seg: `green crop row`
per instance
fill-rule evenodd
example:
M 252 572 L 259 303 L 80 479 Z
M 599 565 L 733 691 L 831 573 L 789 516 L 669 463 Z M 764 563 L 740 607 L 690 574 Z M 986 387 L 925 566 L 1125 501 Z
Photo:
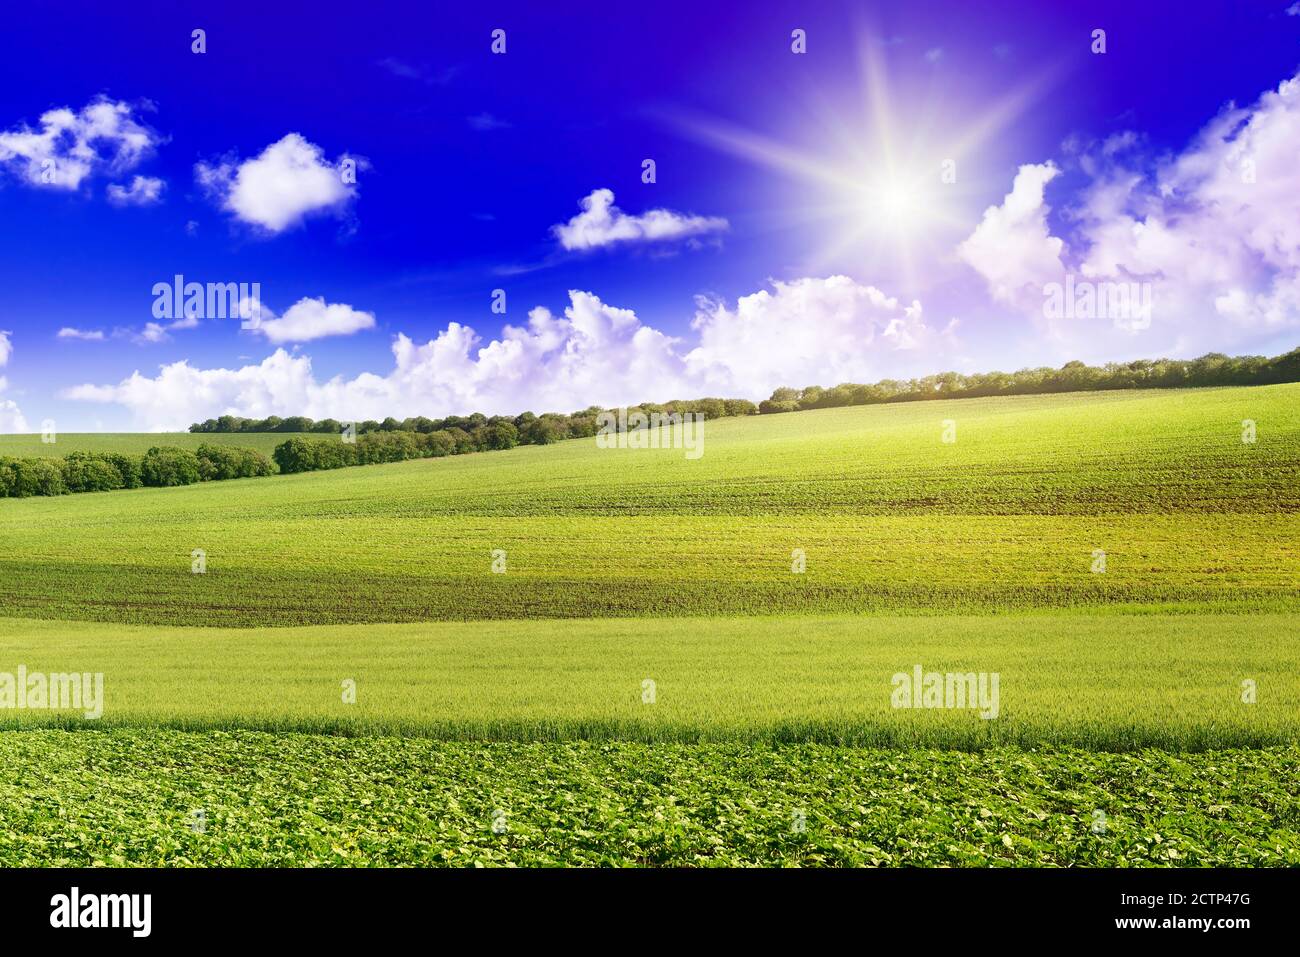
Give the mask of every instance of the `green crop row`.
M 609 866 L 1300 866 L 1300 753 L 1295 748 L 1191 754 L 997 750 L 975 754 L 922 750 L 903 752 L 801 746 L 453 743 L 393 738 L 352 739 L 291 734 L 45 731 L 0 733 L 0 866 Z

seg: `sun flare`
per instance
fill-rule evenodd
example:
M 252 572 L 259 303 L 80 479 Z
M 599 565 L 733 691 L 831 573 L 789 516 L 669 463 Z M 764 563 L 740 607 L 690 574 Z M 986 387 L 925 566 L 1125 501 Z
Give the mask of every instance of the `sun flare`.
M 875 280 L 891 273 L 915 292 L 922 283 L 925 263 L 949 257 L 953 247 L 976 222 L 981 209 L 977 198 L 989 193 L 974 160 L 994 142 L 1003 139 L 1014 121 L 1054 83 L 1060 68 L 1052 67 L 997 99 L 978 114 L 962 115 L 935 92 L 894 94 L 879 45 L 864 35 L 859 45 L 859 103 L 813 103 L 802 114 L 818 118 L 827 132 L 820 142 L 811 136 L 798 147 L 790 145 L 790 138 L 736 126 L 716 118 L 673 116 L 678 126 L 711 145 L 786 175 L 792 188 L 779 219 L 813 230 L 819 238 L 807 249 L 802 267 L 816 273 L 844 269 Z

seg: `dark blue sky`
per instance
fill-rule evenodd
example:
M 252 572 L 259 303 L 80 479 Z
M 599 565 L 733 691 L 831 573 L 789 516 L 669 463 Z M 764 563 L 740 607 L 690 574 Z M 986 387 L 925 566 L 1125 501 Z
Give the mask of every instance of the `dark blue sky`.
M 842 274 L 907 303 L 918 298 L 936 328 L 959 318 L 960 346 L 908 357 L 905 372 L 1062 361 L 1061 351 L 1032 323 L 985 291 L 985 283 L 951 251 L 1010 190 L 1019 166 L 1055 159 L 1063 169 L 1050 190 L 1073 188 L 1082 172 L 1070 167 L 1065 142 L 1098 143 L 1124 130 L 1138 130 L 1149 162 L 1180 152 L 1229 100 L 1247 106 L 1294 74 L 1300 61 L 1300 16 L 1287 16 L 1288 1 L 1185 4 L 1116 2 L 678 3 L 646 4 L 376 4 L 186 3 L 11 5 L 0 40 L 0 131 L 34 127 L 50 108 L 80 110 L 98 97 L 129 105 L 158 141 L 130 170 L 94 172 L 76 189 L 39 188 L 9 167 L 0 170 L 0 281 L 8 294 L 0 322 L 11 347 L 2 393 L 33 430 L 48 416 L 66 430 L 160 425 L 136 400 L 92 402 L 67 398 L 64 390 L 84 383 L 111 386 L 183 359 L 196 370 L 256 365 L 280 347 L 310 357 L 315 380 L 392 372 L 395 334 L 425 344 L 454 322 L 472 326 L 486 343 L 540 305 L 561 316 L 572 290 L 585 290 L 692 348 L 698 296 L 729 305 L 778 281 Z M 708 132 L 725 129 L 801 155 L 841 176 L 878 150 L 882 129 L 872 76 L 888 81 L 887 106 L 902 165 L 940 163 L 951 140 L 1014 100 L 960 159 L 960 187 L 933 226 L 907 235 L 854 237 L 840 202 L 817 176 Z M 247 161 L 292 132 L 317 145 L 328 160 L 347 155 L 363 159 L 351 200 L 271 235 L 234 215 L 197 184 L 194 164 Z M 146 341 L 154 285 L 179 273 L 194 281 L 260 281 L 263 302 L 278 315 L 306 296 L 374 314 L 375 328 L 298 344 L 271 342 L 218 320 Z M 628 215 L 655 209 L 725 219 L 728 228 L 690 238 L 566 251 L 550 229 L 576 215 L 580 198 L 607 187 Z M 106 188 L 136 174 L 166 181 L 157 203 L 124 206 L 107 202 Z M 1180 348 L 1169 336 L 1106 346 L 1118 358 Z M 1275 326 L 1221 345 L 1263 350 L 1295 337 Z M 215 388 L 208 413 L 263 407 Z M 1057 234 L 1071 236 L 1064 197 L 1048 214 Z M 1089 53 L 1089 34 L 1098 26 L 1108 33 L 1105 57 Z M 526 375 L 513 393 L 519 408 L 536 406 Z M 507 30 L 506 56 L 488 50 L 493 28 Z M 494 288 L 508 291 L 506 316 L 489 311 Z M 807 30 L 807 54 L 791 54 L 793 28 Z M 102 333 L 102 340 L 57 338 L 63 328 Z M 206 30 L 207 53 L 190 52 L 194 28 Z M 641 183 L 641 161 L 657 163 L 657 183 Z M 911 243 L 913 262 L 894 254 Z

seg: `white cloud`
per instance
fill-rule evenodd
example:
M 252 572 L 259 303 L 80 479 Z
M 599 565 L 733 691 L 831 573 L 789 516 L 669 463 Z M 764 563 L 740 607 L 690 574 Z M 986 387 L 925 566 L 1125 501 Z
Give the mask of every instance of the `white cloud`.
M 931 365 L 952 342 L 956 321 L 937 332 L 923 321 L 921 303 L 904 304 L 871 286 L 864 286 L 843 275 L 821 279 L 805 278 L 790 282 L 773 282 L 773 288 L 739 298 L 734 310 L 719 302 L 702 300 L 692 327 L 699 333 L 699 345 L 685 356 L 695 378 L 728 396 L 764 396 L 777 386 L 831 385 L 846 381 L 865 382 L 902 375 L 920 365 Z
M 945 57 L 945 52 L 943 48 L 939 47 L 935 47 L 927 50 L 924 55 L 924 59 L 931 64 L 939 63 Z
M 40 116 L 37 129 L 23 123 L 12 129 L 0 132 L 0 162 L 28 186 L 76 191 L 87 178 L 102 175 L 116 175 L 129 171 L 150 155 L 161 138 L 138 120 L 132 105 L 101 97 L 90 102 L 79 111 L 66 107 L 49 110 Z
M 316 379 L 309 357 L 279 349 L 260 363 L 235 369 L 199 369 L 184 361 L 163 366 L 156 377 L 135 374 L 115 385 L 80 385 L 64 392 L 66 398 L 121 404 L 133 413 L 139 428 L 182 428 L 194 421 L 225 413 L 254 416 L 301 414 L 345 420 L 473 412 L 570 411 L 588 406 L 715 395 L 763 398 L 779 385 L 835 384 L 846 379 L 867 380 L 927 368 L 951 344 L 953 323 L 940 333 L 925 325 L 918 302 L 905 306 L 875 289 L 842 276 L 786 282 L 739 300 L 733 309 L 714 301 L 701 301 L 693 325 L 699 341 L 688 348 L 679 340 L 641 322 L 633 311 L 606 304 L 589 292 L 572 290 L 562 316 L 540 306 L 530 311 L 526 327 L 505 326 L 499 338 L 484 344 L 473 330 L 456 322 L 422 345 L 401 334 L 393 340 L 394 367 L 386 374 L 362 373 L 353 378 Z
M 141 206 L 154 204 L 160 200 L 165 183 L 160 178 L 135 175 L 128 185 L 110 184 L 106 190 L 109 201 L 115 205 L 130 205 Z
M 1059 281 L 1066 272 L 1088 282 L 1150 283 L 1153 302 L 1149 323 L 1135 324 L 1124 319 L 1056 320 L 1045 323 L 1052 336 L 1093 355 L 1121 348 L 1155 354 L 1250 348 L 1300 326 L 1300 163 L 1300 76 L 1269 90 L 1247 109 L 1229 105 L 1180 153 L 1159 159 L 1144 155 L 1142 138 L 1131 134 L 1108 137 L 1099 147 L 1083 151 L 1077 161 L 1084 185 L 1066 203 L 1062 239 L 1048 232 L 1043 188 L 1053 175 L 1042 175 L 1054 165 L 1023 166 L 1011 193 L 1001 207 L 994 207 L 959 251 L 983 276 L 996 300 L 1015 303 L 1042 321 L 1042 283 Z M 1025 181 L 1026 169 L 1040 172 Z
M 255 331 L 263 335 L 272 343 L 303 342 L 330 336 L 349 335 L 375 326 L 374 314 L 354 309 L 350 305 L 339 303 L 326 303 L 323 297 L 312 298 L 304 297 L 293 305 L 282 315 L 277 317 L 263 306 L 259 306 L 261 319 L 255 327 Z
M 1294 3 L 1285 10 L 1286 14 L 1290 16 L 1300 16 L 1300 2 Z
M 138 338 L 144 342 L 151 343 L 158 343 L 166 341 L 170 338 L 165 327 L 159 323 L 153 322 L 148 322 L 139 334 Z
M 105 336 L 102 330 L 85 330 L 73 327 L 62 327 L 57 333 L 57 338 L 62 339 L 67 339 L 91 341 L 103 341 Z
M 0 433 L 24 433 L 29 431 L 28 425 L 18 405 L 12 400 L 0 399 Z M 6 366 L 12 353 L 12 344 L 9 338 L 11 333 L 4 331 L 0 331 L 0 367 Z M 0 393 L 4 392 L 8 385 L 7 378 L 0 377 Z
M 200 320 L 192 315 L 164 323 L 148 321 L 138 332 L 128 327 L 116 327 L 113 332 L 114 338 L 127 338 L 137 345 L 150 345 L 171 341 L 171 332 L 196 328 L 200 325 Z M 80 338 L 94 338 L 94 335 Z
M 28 424 L 19 407 L 13 400 L 0 399 L 0 434 L 9 433 L 26 433 L 30 431 Z
M 628 215 L 614 205 L 614 193 L 608 189 L 597 189 L 579 202 L 583 211 L 565 223 L 551 227 L 563 248 L 569 250 L 587 250 L 619 242 L 650 242 L 680 239 L 728 229 L 728 223 L 724 218 L 699 216 L 679 213 L 666 209 L 653 209 L 639 215 Z
M 197 163 L 194 170 L 197 182 L 213 196 L 223 208 L 241 221 L 271 233 L 278 233 L 299 223 L 308 215 L 342 212 L 356 195 L 356 186 L 345 183 L 339 164 L 327 163 L 321 148 L 296 133 L 289 133 L 279 141 L 270 145 L 257 157 L 239 162 L 236 157 L 213 164 Z
M 1050 235 L 1046 218 L 1049 208 L 1044 201 L 1044 188 L 1060 173 L 1055 164 L 1050 163 L 1022 165 L 1001 205 L 988 208 L 975 232 L 957 247 L 959 256 L 985 277 L 994 300 L 1001 302 L 1041 307 L 1043 284 L 1060 280 L 1065 275 L 1061 260 L 1062 240 Z

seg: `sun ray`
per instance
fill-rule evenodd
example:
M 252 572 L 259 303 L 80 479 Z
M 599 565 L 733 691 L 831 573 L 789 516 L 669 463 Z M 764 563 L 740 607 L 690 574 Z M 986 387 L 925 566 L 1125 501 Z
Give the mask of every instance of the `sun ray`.
M 929 96 L 912 97 L 900 91 L 890 74 L 887 53 L 866 30 L 857 43 L 856 109 L 824 96 L 803 110 L 802 138 L 763 132 L 715 118 L 677 113 L 670 117 L 673 124 L 695 139 L 756 164 L 785 174 L 796 191 L 793 208 L 782 210 L 791 228 L 816 225 L 821 240 L 803 254 L 807 264 L 814 269 L 843 269 L 848 262 L 863 280 L 876 281 L 879 275 L 896 276 L 909 295 L 918 295 L 925 277 L 917 269 L 926 262 L 948 259 L 963 230 L 972 228 L 979 211 L 970 200 L 979 194 L 965 161 L 1004 134 L 1065 72 L 1064 60 L 1037 73 L 1027 81 L 997 97 L 985 110 L 958 117 L 940 96 L 941 88 L 931 79 Z M 807 132 L 821 119 L 825 133 L 820 150 L 807 146 Z M 943 178 L 946 161 L 967 174 L 952 181 Z

